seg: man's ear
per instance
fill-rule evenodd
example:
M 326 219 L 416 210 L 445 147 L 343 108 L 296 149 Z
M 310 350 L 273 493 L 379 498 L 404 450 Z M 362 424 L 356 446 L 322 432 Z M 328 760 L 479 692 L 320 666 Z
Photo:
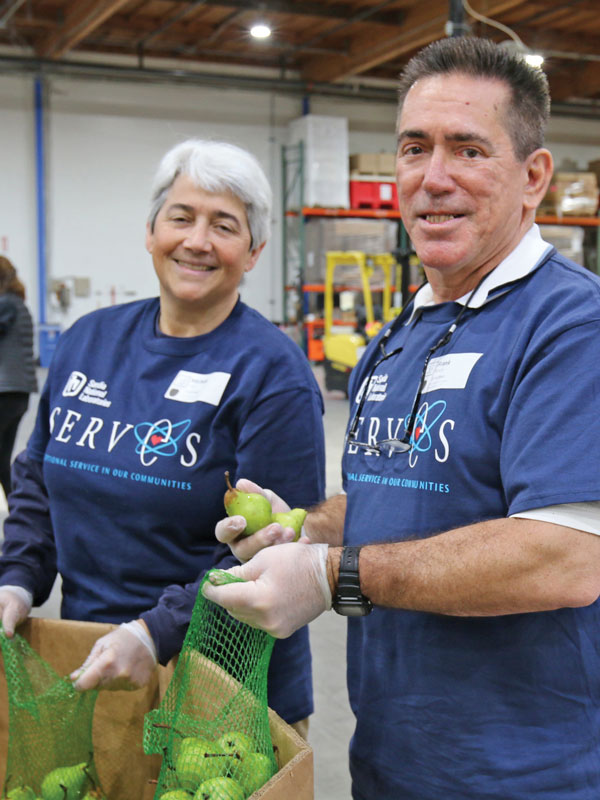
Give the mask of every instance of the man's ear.
M 546 193 L 552 178 L 554 167 L 551 152 L 544 148 L 536 149 L 527 159 L 526 164 L 526 181 L 524 189 L 524 206 L 528 209 L 536 209 L 542 201 Z

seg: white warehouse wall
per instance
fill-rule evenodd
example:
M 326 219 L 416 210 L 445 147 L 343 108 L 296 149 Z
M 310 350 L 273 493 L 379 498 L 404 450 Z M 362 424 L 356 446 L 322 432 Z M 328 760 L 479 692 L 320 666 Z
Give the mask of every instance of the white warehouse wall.
M 13 261 L 27 290 L 27 301 L 33 313 L 37 316 L 37 234 L 35 156 L 35 142 L 33 88 L 31 79 L 23 77 L 4 79 L 0 75 L 0 178 L 2 189 L 0 193 L 0 254 L 4 254 Z
M 221 138 L 245 147 L 257 156 L 272 184 L 274 195 L 272 236 L 257 265 L 242 288 L 243 299 L 273 321 L 281 320 L 281 278 L 280 147 L 286 140 L 286 123 L 302 114 L 301 99 L 271 92 L 156 84 L 143 84 L 48 77 L 48 101 L 46 114 L 47 246 L 49 279 L 65 280 L 70 287 L 74 277 L 90 279 L 90 297 L 75 297 L 65 312 L 54 301 L 47 320 L 66 326 L 83 313 L 99 306 L 157 294 L 157 281 L 143 243 L 151 180 L 159 159 L 170 146 L 190 136 Z M 0 252 L 12 259 L 24 280 L 32 313 L 38 319 L 37 244 L 33 76 L 0 75 L 0 161 L 5 191 L 0 193 Z M 348 118 L 350 153 L 394 149 L 394 109 L 390 104 L 315 96 L 310 103 L 310 112 Z M 568 157 L 584 169 L 589 161 L 600 157 L 600 121 L 562 118 L 552 118 L 547 141 L 557 163 Z

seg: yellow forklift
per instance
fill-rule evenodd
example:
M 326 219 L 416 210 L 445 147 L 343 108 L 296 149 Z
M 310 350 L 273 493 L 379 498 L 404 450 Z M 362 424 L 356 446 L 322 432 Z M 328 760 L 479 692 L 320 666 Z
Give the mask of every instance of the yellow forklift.
M 374 337 L 384 324 L 389 321 L 401 311 L 400 306 L 392 304 L 393 281 L 395 280 L 395 298 L 399 297 L 399 288 L 401 284 L 401 267 L 391 253 L 369 254 L 359 251 L 328 251 L 326 255 L 326 267 L 324 301 L 324 330 L 323 339 L 325 386 L 327 390 L 342 390 L 348 397 L 348 382 L 350 373 L 364 351 L 369 340 Z M 358 266 L 361 287 L 352 287 L 351 291 L 362 291 L 363 303 L 363 312 L 355 321 L 356 330 L 350 332 L 336 332 L 334 324 L 334 297 L 337 290 L 334 281 L 336 267 Z M 371 286 L 373 276 L 377 267 L 383 272 L 383 280 L 381 312 L 376 319 Z

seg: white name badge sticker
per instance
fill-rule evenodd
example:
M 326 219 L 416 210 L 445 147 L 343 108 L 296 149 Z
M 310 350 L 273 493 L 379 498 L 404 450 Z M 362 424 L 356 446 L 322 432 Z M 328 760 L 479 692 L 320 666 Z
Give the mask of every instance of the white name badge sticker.
M 464 389 L 466 385 L 471 372 L 476 363 L 483 354 L 479 353 L 453 353 L 431 359 L 427 369 L 423 391 L 425 393 L 441 389 Z
M 206 374 L 196 373 L 184 370 L 180 370 L 177 374 L 165 393 L 164 397 L 171 400 L 186 403 L 205 402 L 216 406 L 220 403 L 222 396 L 231 376 L 229 373 L 217 372 Z

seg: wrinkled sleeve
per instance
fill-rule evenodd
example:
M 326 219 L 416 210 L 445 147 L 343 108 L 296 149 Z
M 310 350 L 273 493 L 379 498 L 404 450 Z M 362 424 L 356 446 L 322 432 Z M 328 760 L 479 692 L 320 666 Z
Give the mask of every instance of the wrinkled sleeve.
M 35 605 L 41 605 L 50 595 L 57 573 L 55 544 L 49 510 L 49 501 L 43 478 L 42 463 L 29 457 L 26 452 L 21 452 L 13 462 L 12 473 L 13 488 L 9 497 L 9 514 L 4 523 L 4 537 L 0 562 L 0 585 L 20 585 L 32 593 Z
M 292 506 L 310 506 L 324 499 L 325 483 L 325 454 L 322 416 L 323 406 L 320 393 L 311 387 L 299 390 L 292 390 L 271 395 L 259 400 L 241 428 L 237 443 L 235 480 L 242 477 L 251 479 L 263 487 L 272 489 Z M 184 587 L 175 585 L 167 587 L 156 607 L 142 615 L 155 642 L 160 663 L 165 663 L 181 649 L 200 583 L 207 570 L 203 570 L 195 582 Z M 212 567 L 226 569 L 238 563 L 227 546 L 216 544 Z

